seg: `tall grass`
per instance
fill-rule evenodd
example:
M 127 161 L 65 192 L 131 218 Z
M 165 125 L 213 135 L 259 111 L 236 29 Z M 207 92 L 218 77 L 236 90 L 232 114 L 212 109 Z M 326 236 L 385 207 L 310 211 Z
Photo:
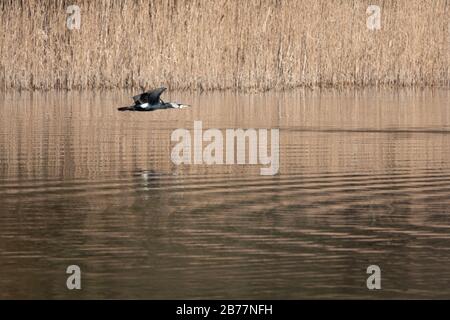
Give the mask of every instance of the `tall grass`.
M 71 1 L 1 0 L 0 5 L 0 89 L 83 89 L 152 87 L 164 84 L 174 89 L 231 89 L 254 90 L 282 89 L 301 86 L 363 86 L 370 85 L 423 86 L 448 86 L 450 82 L 450 0 L 285 0 L 217 0 L 213 1 L 195 0 L 75 0 Z M 378 4 L 382 9 L 382 30 L 370 31 L 366 26 L 368 4 Z M 81 9 L 81 30 L 68 30 L 66 6 L 77 3 Z

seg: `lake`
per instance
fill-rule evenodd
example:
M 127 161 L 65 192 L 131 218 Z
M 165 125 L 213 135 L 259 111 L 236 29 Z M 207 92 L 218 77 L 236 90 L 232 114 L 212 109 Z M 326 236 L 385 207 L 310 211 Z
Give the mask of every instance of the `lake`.
M 450 90 L 368 89 L 364 90 L 299 90 L 261 94 L 209 93 L 165 93 L 165 100 L 191 104 L 193 108 L 150 112 L 118 112 L 115 108 L 129 104 L 133 92 L 49 92 L 45 93 L 15 92 L 0 94 L 0 298 L 83 298 L 216 299 L 391 298 L 450 298 Z M 192 129 L 195 121 L 202 121 L 204 128 L 279 129 L 279 169 L 277 175 L 261 176 L 260 165 L 176 165 L 171 160 L 171 133 L 178 128 Z M 66 269 L 71 264 L 81 268 L 82 290 L 68 290 Z M 381 290 L 369 290 L 366 285 L 370 264 L 381 268 Z

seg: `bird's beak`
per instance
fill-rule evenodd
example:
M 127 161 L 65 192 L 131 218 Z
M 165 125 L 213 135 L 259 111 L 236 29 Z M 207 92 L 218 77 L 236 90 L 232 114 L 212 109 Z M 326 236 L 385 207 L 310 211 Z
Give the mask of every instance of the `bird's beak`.
M 180 108 L 187 108 L 192 106 L 186 104 L 182 104 L 181 103 Z

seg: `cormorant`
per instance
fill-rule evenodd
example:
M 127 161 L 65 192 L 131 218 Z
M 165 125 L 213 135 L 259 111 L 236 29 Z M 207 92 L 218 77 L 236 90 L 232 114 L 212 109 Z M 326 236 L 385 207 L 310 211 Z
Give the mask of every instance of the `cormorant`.
M 169 102 L 165 102 L 160 98 L 161 94 L 168 88 L 163 87 L 148 91 L 133 97 L 134 105 L 125 107 L 118 108 L 119 111 L 152 111 L 162 109 L 167 109 L 172 108 L 179 109 L 189 107 L 189 105 L 179 103 Z

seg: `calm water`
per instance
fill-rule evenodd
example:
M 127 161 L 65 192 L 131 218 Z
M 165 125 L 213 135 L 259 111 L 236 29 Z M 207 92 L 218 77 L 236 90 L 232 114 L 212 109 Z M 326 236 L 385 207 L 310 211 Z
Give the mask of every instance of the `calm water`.
M 0 101 L 0 298 L 371 298 L 450 298 L 450 91 L 369 91 L 344 91 L 273 93 L 264 95 L 202 94 L 167 94 L 166 99 L 193 104 L 191 109 L 161 111 L 150 113 L 119 113 L 114 108 L 128 104 L 132 92 L 85 94 L 74 93 L 20 94 L 2 94 Z M 181 128 L 192 129 L 194 120 L 202 120 L 204 128 L 280 128 L 280 170 L 277 176 L 259 176 L 259 165 L 175 166 L 170 159 L 172 129 Z M 66 267 L 72 264 L 80 265 L 82 272 L 82 291 L 66 290 Z M 373 263 L 382 269 L 382 291 L 369 291 L 366 287 L 366 268 Z

